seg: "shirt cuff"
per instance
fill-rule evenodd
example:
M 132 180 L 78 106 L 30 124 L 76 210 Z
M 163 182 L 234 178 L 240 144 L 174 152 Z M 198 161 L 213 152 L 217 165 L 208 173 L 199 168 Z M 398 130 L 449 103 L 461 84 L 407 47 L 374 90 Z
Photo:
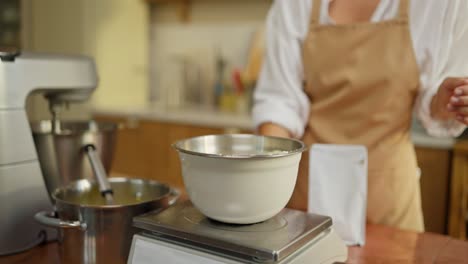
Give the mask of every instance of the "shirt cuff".
M 281 126 L 289 130 L 293 137 L 298 139 L 302 137 L 304 132 L 305 126 L 297 113 L 286 105 L 278 103 L 279 104 L 270 104 L 262 103 L 255 105 L 252 112 L 253 114 L 253 119 L 255 127 L 258 128 L 261 124 L 268 123 L 273 123 Z
M 417 115 L 426 131 L 430 136 L 437 137 L 441 137 L 449 138 L 458 136 L 462 134 L 466 127 L 467 126 L 455 120 L 439 120 L 432 118 L 430 110 L 430 105 L 432 98 L 432 94 L 428 93 L 423 100 L 419 101 L 419 106 L 417 106 Z

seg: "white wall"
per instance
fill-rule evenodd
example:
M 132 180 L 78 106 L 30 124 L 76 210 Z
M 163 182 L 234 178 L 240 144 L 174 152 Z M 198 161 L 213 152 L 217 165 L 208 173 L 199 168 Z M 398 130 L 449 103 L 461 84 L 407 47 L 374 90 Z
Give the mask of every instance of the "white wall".
M 87 55 L 92 57 L 96 60 L 100 81 L 99 85 L 90 103 L 79 106 L 72 106 L 71 111 L 67 111 L 67 118 L 89 118 L 89 104 L 96 106 L 125 106 L 145 103 L 148 97 L 149 25 L 149 7 L 144 1 L 134 0 L 39 0 L 25 0 L 25 27 L 26 31 L 24 48 L 28 50 L 49 52 L 72 53 Z M 48 118 L 49 116 L 45 100 L 40 96 L 29 98 L 28 107 L 30 118 L 34 120 Z
M 210 93 L 213 77 L 215 47 L 219 47 L 232 65 L 241 66 L 245 61 L 250 38 L 253 32 L 263 25 L 271 0 L 240 0 L 236 1 L 222 0 L 193 0 L 190 23 L 183 23 L 178 19 L 177 4 L 158 4 L 151 7 L 143 0 L 24 0 L 28 16 L 26 26 L 27 30 L 25 48 L 29 50 L 54 52 L 75 53 L 91 56 L 96 59 L 100 78 L 100 84 L 90 103 L 95 106 L 129 106 L 146 104 L 150 99 L 150 93 L 160 100 L 165 91 L 181 85 L 180 70 L 171 58 L 175 55 L 186 54 L 192 55 L 202 66 L 204 75 L 205 89 Z M 32 119 L 42 119 L 50 117 L 43 98 L 33 97 L 28 104 Z M 67 115 L 71 118 L 89 118 L 89 104 L 82 106 L 73 106 Z
M 139 105 L 147 102 L 148 96 L 148 88 L 149 72 L 148 68 L 149 54 L 149 8 L 145 1 L 139 0 L 101 0 L 97 1 L 93 1 L 87 9 L 91 12 L 90 17 L 95 20 L 86 27 L 94 30 L 92 39 L 94 40 L 93 53 L 98 66 L 99 75 L 101 76 L 99 88 L 93 98 L 93 104 L 99 106 L 126 106 Z
M 227 59 L 231 66 L 238 67 L 243 67 L 246 62 L 250 41 L 254 32 L 263 26 L 268 11 L 271 4 L 271 0 L 241 0 L 235 1 L 221 0 L 194 0 L 191 6 L 191 19 L 189 23 L 182 23 L 178 17 L 177 6 L 158 4 L 151 10 L 151 62 L 151 85 L 152 99 L 167 103 L 169 90 L 177 90 L 182 88 L 180 65 L 174 61 L 174 57 L 180 55 L 188 56 L 202 67 L 205 96 L 209 98 L 212 90 L 215 68 L 215 58 L 216 48 L 220 49 L 223 56 Z
M 27 0 L 22 2 L 23 16 L 23 49 L 34 51 L 64 53 L 73 53 L 85 55 L 89 55 L 89 47 L 86 46 L 84 24 L 84 5 L 79 1 L 41 0 L 42 1 Z M 46 100 L 40 94 L 36 94 L 29 97 L 27 105 L 29 116 L 32 121 L 46 119 L 50 117 Z M 72 106 L 73 110 L 68 112 L 70 118 L 87 118 L 86 105 L 79 106 Z

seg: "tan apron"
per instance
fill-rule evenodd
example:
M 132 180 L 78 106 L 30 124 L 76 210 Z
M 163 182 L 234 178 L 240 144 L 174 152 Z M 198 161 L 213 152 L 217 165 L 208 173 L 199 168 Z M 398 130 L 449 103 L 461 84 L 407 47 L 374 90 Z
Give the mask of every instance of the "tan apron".
M 318 25 L 322 0 L 314 0 L 308 36 L 303 43 L 303 60 L 305 79 L 305 91 L 311 102 L 310 116 L 303 139 L 306 144 L 311 145 L 315 143 L 332 144 L 359 144 L 367 146 L 369 155 L 367 217 L 369 222 L 393 226 L 405 229 L 420 231 L 424 229 L 420 197 L 420 190 L 415 153 L 410 137 L 410 128 L 413 105 L 419 90 L 419 72 L 412 46 L 408 23 L 409 0 L 401 0 L 398 15 L 394 20 L 371 23 L 361 23 L 345 25 Z M 308 179 L 308 154 L 305 154 L 301 162 L 301 168 L 295 190 L 288 207 L 307 211 Z

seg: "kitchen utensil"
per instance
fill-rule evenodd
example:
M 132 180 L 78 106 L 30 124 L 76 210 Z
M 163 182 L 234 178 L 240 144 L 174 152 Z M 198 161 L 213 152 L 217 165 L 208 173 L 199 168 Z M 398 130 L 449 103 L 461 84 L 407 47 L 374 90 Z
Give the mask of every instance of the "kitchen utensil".
M 334 233 L 331 218 L 324 216 L 308 214 L 304 212 L 288 209 L 283 209 L 278 215 L 261 223 L 250 225 L 239 225 L 225 224 L 208 219 L 188 201 L 178 204 L 160 213 L 150 213 L 134 218 L 134 226 L 141 230 L 134 238 L 128 264 L 177 263 L 219 264 L 224 263 L 272 263 L 305 264 L 314 263 L 329 264 L 347 260 L 347 248 L 338 236 Z
M 219 49 L 216 50 L 215 59 L 215 66 L 216 70 L 215 77 L 214 89 L 215 103 L 218 107 L 220 103 L 220 99 L 223 94 L 227 92 L 225 87 L 224 86 L 224 78 L 225 70 L 227 66 L 227 62 L 226 61 L 223 57 Z
M 201 67 L 198 62 L 192 59 L 187 58 L 183 63 L 183 73 L 185 96 L 185 101 L 190 105 L 199 105 L 203 102 L 202 79 L 202 72 Z
M 182 168 L 182 174 L 185 186 L 189 196 L 194 205 L 204 214 L 210 218 L 227 223 L 246 224 L 260 222 L 272 217 L 284 208 L 291 196 L 295 186 L 300 158 L 306 147 L 300 140 L 252 135 L 231 134 L 233 135 L 212 135 L 197 137 L 179 141 L 173 145 L 178 150 Z
M 96 149 L 106 173 L 109 171 L 112 159 L 116 134 L 118 126 L 113 123 L 97 122 L 93 121 L 67 122 L 60 122 L 60 130 L 53 131 L 52 121 L 43 121 L 31 124 L 34 141 L 38 155 L 40 165 L 49 195 L 52 195 L 55 189 L 66 185 L 76 180 L 88 178 L 89 179 L 94 179 L 94 174 L 90 163 L 85 154 L 84 146 L 93 145 Z
M 245 89 L 243 83 L 241 73 L 238 69 L 234 69 L 232 73 L 232 80 L 234 89 L 236 93 L 236 95 L 241 96 L 244 92 Z
M 43 225 L 60 229 L 59 245 L 61 263 L 126 263 L 132 238 L 135 230 L 132 226 L 132 217 L 156 210 L 163 210 L 175 202 L 178 198 L 178 191 L 158 182 L 146 180 L 121 178 L 109 178 L 112 189 L 115 191 L 113 205 L 107 205 L 99 190 L 97 183 L 84 178 L 67 186 L 59 188 L 52 194 L 56 202 L 57 218 L 52 212 L 42 211 L 35 215 L 36 220 Z
M 177 76 L 176 83 L 172 82 L 171 87 L 167 91 L 167 96 L 168 106 L 173 107 L 183 107 L 189 105 L 199 105 L 204 102 L 203 93 L 202 74 L 202 70 L 199 62 L 187 55 L 175 55 L 170 58 L 170 66 L 174 67 L 177 72 Z M 167 72 L 167 67 L 164 68 Z
M 96 178 L 101 195 L 105 197 L 107 204 L 113 204 L 113 191 L 108 180 L 107 175 L 101 162 L 96 152 L 96 147 L 90 144 L 84 147 L 87 156 L 92 167 L 92 169 Z
M 260 28 L 254 35 L 251 42 L 247 62 L 245 69 L 244 74 L 246 78 L 247 82 L 255 82 L 258 80 L 263 62 L 264 58 L 265 46 L 265 28 Z

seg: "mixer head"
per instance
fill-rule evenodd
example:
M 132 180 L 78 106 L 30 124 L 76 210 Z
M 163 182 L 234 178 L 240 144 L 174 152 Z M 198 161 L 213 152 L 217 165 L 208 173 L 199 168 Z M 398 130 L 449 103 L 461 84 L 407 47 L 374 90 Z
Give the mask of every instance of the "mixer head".
M 0 82 L 0 94 L 6 100 L 0 100 L 0 108 L 25 108 L 26 97 L 33 93 L 41 93 L 53 104 L 57 104 L 65 102 L 82 102 L 88 100 L 97 86 L 98 82 L 95 65 L 93 60 L 87 57 L 79 56 L 35 53 L 21 52 L 17 50 L 0 50 L 0 77 L 2 77 L 2 82 Z

